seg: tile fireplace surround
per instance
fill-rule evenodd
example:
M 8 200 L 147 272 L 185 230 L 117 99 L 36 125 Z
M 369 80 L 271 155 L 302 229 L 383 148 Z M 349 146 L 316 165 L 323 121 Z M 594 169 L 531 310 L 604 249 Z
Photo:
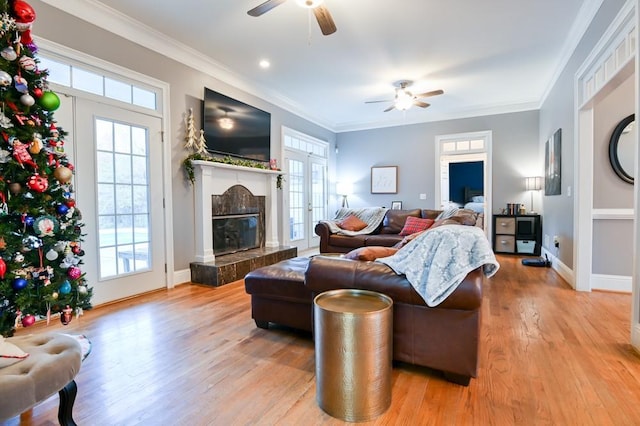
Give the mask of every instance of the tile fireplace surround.
M 191 278 L 192 282 L 214 285 L 222 285 L 242 278 L 252 269 L 296 256 L 297 252 L 296 247 L 281 247 L 278 238 L 278 211 L 276 182 L 278 174 L 283 172 L 198 160 L 193 162 L 195 181 L 195 216 L 196 232 L 195 236 L 196 252 L 195 262 L 191 263 Z M 213 249 L 212 208 L 212 195 L 221 195 L 234 185 L 241 185 L 248 189 L 254 196 L 265 196 L 265 247 L 234 254 L 215 257 Z

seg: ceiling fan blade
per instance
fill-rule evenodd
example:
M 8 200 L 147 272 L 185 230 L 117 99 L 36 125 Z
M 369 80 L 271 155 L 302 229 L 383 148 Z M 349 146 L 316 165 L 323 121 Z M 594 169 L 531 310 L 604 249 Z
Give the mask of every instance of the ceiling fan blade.
M 383 112 L 388 112 L 394 109 L 395 109 L 395 105 L 391 105 L 391 106 L 384 110 Z
M 334 33 L 337 29 L 335 24 L 328 10 L 323 4 L 313 9 L 314 14 L 320 27 L 321 31 L 325 36 Z
M 426 108 L 430 106 L 430 104 L 417 100 L 416 99 L 413 103 L 413 105 L 423 108 Z
M 441 95 L 445 92 L 442 90 L 435 90 L 433 91 L 427 92 L 420 94 L 419 94 L 415 96 L 421 98 L 423 97 L 427 97 Z
M 388 100 L 377 100 L 369 101 L 365 101 L 365 103 L 377 103 L 386 102 L 390 102 L 394 101 L 390 99 Z
M 277 6 L 285 2 L 287 0 L 267 0 L 267 1 L 248 11 L 248 15 L 256 17 L 260 16 L 265 13 Z

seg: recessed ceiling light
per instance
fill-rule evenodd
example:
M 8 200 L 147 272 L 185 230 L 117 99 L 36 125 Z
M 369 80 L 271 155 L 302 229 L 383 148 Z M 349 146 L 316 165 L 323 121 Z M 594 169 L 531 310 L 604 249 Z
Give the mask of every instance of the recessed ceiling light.
M 270 62 L 268 60 L 264 59 L 262 59 L 261 61 L 260 59 L 259 65 L 261 68 L 266 69 L 270 67 Z

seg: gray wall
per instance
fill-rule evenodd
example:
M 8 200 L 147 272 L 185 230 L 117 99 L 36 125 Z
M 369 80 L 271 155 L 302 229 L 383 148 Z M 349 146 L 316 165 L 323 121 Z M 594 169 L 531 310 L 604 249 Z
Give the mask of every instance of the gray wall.
M 196 120 L 196 128 L 201 128 L 201 104 L 205 86 L 219 92 L 255 106 L 272 114 L 272 157 L 279 158 L 281 147 L 281 126 L 286 126 L 334 144 L 335 140 L 334 133 L 301 118 L 259 98 L 228 85 L 200 71 L 191 68 L 76 18 L 37 0 L 29 1 L 37 12 L 37 19 L 34 24 L 35 39 L 41 37 L 165 82 L 170 85 L 170 121 L 171 131 L 168 140 L 171 145 L 171 168 L 170 173 L 172 181 L 173 209 L 174 254 L 175 270 L 187 269 L 195 257 L 194 240 L 195 231 L 194 220 L 194 190 L 184 175 L 181 163 L 188 154 L 183 147 L 184 128 L 183 123 L 184 113 L 193 107 Z M 279 235 L 282 240 L 283 229 L 279 229 Z M 278 164 L 282 164 L 282 159 L 278 158 Z M 330 171 L 335 167 L 331 162 Z M 77 167 L 83 166 L 78 162 Z
M 544 153 L 544 143 L 558 128 L 562 128 L 562 160 L 561 169 L 562 191 L 561 195 L 551 196 L 545 196 L 543 200 L 543 212 L 544 216 L 543 231 L 545 235 L 557 235 L 561 238 L 559 251 L 552 247 L 553 243 L 552 238 L 546 248 L 553 253 L 569 268 L 573 268 L 574 220 L 574 200 L 573 196 L 577 188 L 574 181 L 574 169 L 575 131 L 574 79 L 577 71 L 624 4 L 624 0 L 605 0 L 543 104 L 540 111 L 540 149 Z M 571 186 L 571 196 L 567 193 Z
M 593 199 L 594 209 L 632 209 L 634 200 L 633 185 L 624 182 L 614 173 L 608 158 L 609 142 L 614 129 L 621 120 L 634 112 L 635 107 L 634 82 L 633 74 L 594 106 L 594 176 Z M 624 220 L 596 220 L 593 224 L 593 257 L 592 272 L 596 274 L 631 276 L 632 272 L 633 232 L 633 219 Z
M 510 202 L 524 203 L 529 208 L 531 195 L 525 192 L 524 177 L 542 175 L 539 164 L 538 131 L 539 124 L 537 111 L 495 115 L 342 133 L 337 134 L 338 155 L 336 180 L 351 180 L 354 184 L 354 195 L 348 198 L 351 207 L 373 206 L 390 206 L 392 200 L 401 200 L 404 208 L 439 208 L 434 199 L 435 181 L 435 137 L 439 135 L 492 130 L 493 202 L 489 212 L 497 213 Z M 385 165 L 399 165 L 398 194 L 370 194 L 370 167 Z M 419 193 L 427 193 L 427 200 L 419 200 Z

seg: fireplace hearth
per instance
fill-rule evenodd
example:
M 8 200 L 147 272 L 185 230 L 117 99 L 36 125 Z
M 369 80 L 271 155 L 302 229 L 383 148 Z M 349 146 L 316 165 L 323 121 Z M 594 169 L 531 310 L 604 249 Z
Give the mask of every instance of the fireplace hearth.
M 191 282 L 218 286 L 242 279 L 249 271 L 297 256 L 297 248 L 288 246 L 281 246 L 278 241 L 278 209 L 276 179 L 281 172 L 226 164 L 208 161 L 193 161 L 195 179 L 196 227 L 195 239 L 196 247 L 196 260 L 190 264 Z M 237 219 L 245 223 L 239 226 L 243 232 L 247 231 L 244 237 L 237 237 L 234 230 L 216 237 L 214 229 L 219 219 Z M 254 248 L 243 247 L 253 245 L 246 241 L 253 242 L 252 229 L 257 219 L 257 240 Z M 222 239 L 229 247 L 221 249 L 215 239 Z

